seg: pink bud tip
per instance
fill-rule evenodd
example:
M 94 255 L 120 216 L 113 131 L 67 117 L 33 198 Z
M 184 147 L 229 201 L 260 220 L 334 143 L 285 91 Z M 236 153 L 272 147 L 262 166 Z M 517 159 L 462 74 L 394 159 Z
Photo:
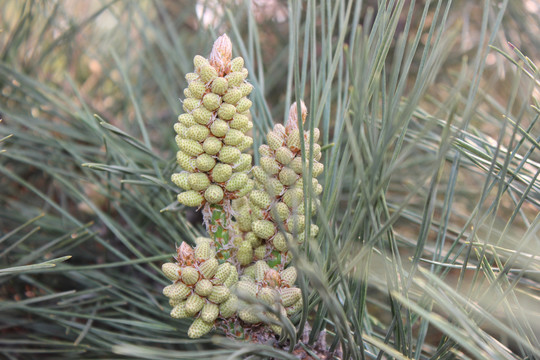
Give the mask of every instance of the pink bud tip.
M 225 33 L 214 42 L 212 50 L 210 56 L 210 64 L 215 67 L 218 72 L 222 72 L 228 65 L 232 58 L 232 44 L 230 39 Z
M 285 125 L 286 131 L 288 133 L 289 133 L 293 130 L 298 128 L 298 113 L 296 101 L 291 105 L 289 113 L 289 117 Z M 302 121 L 304 124 L 307 117 L 307 108 L 304 102 L 302 100 L 301 103 L 301 111 Z

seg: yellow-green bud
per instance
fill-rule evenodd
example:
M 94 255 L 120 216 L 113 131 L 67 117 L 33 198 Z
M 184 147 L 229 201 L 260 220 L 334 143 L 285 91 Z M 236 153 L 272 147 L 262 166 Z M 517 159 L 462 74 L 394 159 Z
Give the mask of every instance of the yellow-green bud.
M 246 195 L 250 192 L 251 192 L 254 187 L 255 182 L 251 179 L 248 179 L 248 180 L 245 186 L 237 192 L 237 197 L 242 197 Z
M 231 203 L 231 206 L 234 211 L 241 211 L 239 210 L 249 205 L 248 202 L 249 201 L 245 198 L 236 198 L 238 199 L 234 199 Z
M 283 223 L 290 216 L 290 212 L 289 208 L 286 204 L 282 202 L 275 203 L 271 211 L 271 215 L 274 220 L 278 223 Z
M 200 171 L 207 172 L 211 170 L 215 165 L 216 161 L 213 157 L 205 153 L 204 153 L 200 155 L 199 155 L 196 160 L 196 166 Z
M 260 190 L 254 190 L 250 195 L 250 199 L 253 204 L 262 209 L 265 209 L 269 207 L 271 203 L 271 199 L 269 195 L 264 191 Z
M 313 177 L 317 177 L 322 174 L 323 170 L 324 170 L 324 166 L 322 163 L 316 162 L 314 160 L 312 172 Z
M 294 304 L 286 309 L 286 314 L 289 316 L 293 315 L 299 311 L 303 308 L 303 301 L 301 297 L 294 303 Z
M 211 278 L 216 274 L 218 267 L 219 264 L 217 259 L 213 257 L 205 261 L 200 265 L 199 266 L 199 270 L 203 276 L 207 279 Z
M 184 171 L 180 173 L 175 173 L 171 175 L 171 181 L 177 186 L 184 190 L 191 190 L 191 188 L 188 181 L 188 177 L 190 173 Z
M 295 209 L 302 204 L 303 204 L 303 193 L 302 189 L 298 188 L 291 188 L 285 192 L 282 198 L 283 202 L 289 206 L 289 208 Z
M 182 280 L 185 284 L 190 285 L 192 285 L 196 283 L 199 279 L 199 272 L 194 268 L 190 266 L 185 266 L 187 267 L 182 268 L 181 274 Z
M 186 127 L 181 123 L 175 123 L 173 127 L 176 133 L 178 134 L 175 138 L 176 142 L 179 142 L 178 137 L 180 138 L 184 138 L 188 137 L 187 132 L 188 128 Z
M 228 88 L 228 82 L 225 78 L 221 77 L 219 77 L 213 80 L 212 84 L 211 91 L 216 94 L 221 95 L 225 94 Z
M 185 113 L 178 116 L 178 122 L 185 126 L 189 128 L 191 126 L 196 124 L 196 122 L 194 119 L 193 115 Z
M 227 180 L 226 189 L 228 191 L 237 191 L 239 190 L 246 185 L 248 178 L 247 174 L 245 173 L 234 173 L 228 181 Z
M 203 141 L 208 137 L 209 133 L 209 131 L 207 127 L 202 125 L 197 124 L 192 126 L 188 129 L 187 130 L 186 134 L 189 139 L 199 142 Z
M 210 184 L 210 181 L 205 173 L 191 173 L 188 178 L 188 181 L 190 186 L 192 190 L 199 191 L 205 190 Z
M 298 176 L 293 169 L 292 169 L 288 167 L 284 167 L 280 172 L 278 178 L 279 176 L 279 180 L 283 185 L 287 186 L 290 186 L 296 183 Z
M 223 101 L 226 103 L 234 105 L 242 98 L 242 93 L 240 89 L 236 88 L 234 89 L 229 89 L 227 93 L 223 96 Z M 233 111 L 236 112 L 236 109 Z
M 254 166 L 252 170 L 253 175 L 257 181 L 258 181 L 264 184 L 266 181 L 268 177 L 268 176 L 265 172 L 261 166 Z
M 302 167 L 302 158 L 299 156 L 293 159 L 289 165 L 293 170 L 296 173 L 300 175 L 301 175 L 303 170 Z
M 316 237 L 318 235 L 319 231 L 319 227 L 317 225 L 313 224 L 311 224 L 310 229 L 310 233 L 312 237 Z
M 271 221 L 265 220 L 258 220 L 253 222 L 252 227 L 254 233 L 259 237 L 263 239 L 268 239 L 273 236 L 275 232 L 275 228 L 273 223 Z
M 305 227 L 305 219 L 304 215 L 291 215 L 287 221 L 287 226 L 288 230 L 292 233 L 299 233 L 304 231 Z
M 300 143 L 300 136 L 299 131 L 298 129 L 294 129 L 294 130 L 290 132 L 287 138 L 287 147 L 293 151 L 299 151 L 301 146 Z
M 173 263 L 166 263 L 162 265 L 162 271 L 166 277 L 170 280 L 175 281 L 179 279 L 180 277 L 180 267 L 177 265 Z
M 267 209 L 264 209 L 264 210 L 260 208 L 252 202 L 250 200 L 250 205 L 252 222 L 258 220 L 266 219 L 265 218 L 267 214 Z
M 220 186 L 216 185 L 210 185 L 206 190 L 204 194 L 205 199 L 210 203 L 213 204 L 219 203 L 223 198 L 224 194 L 223 190 Z
M 241 114 L 235 113 L 232 119 L 229 124 L 231 128 L 239 130 L 243 132 L 244 134 L 247 130 L 247 128 L 249 120 L 247 116 Z
M 239 87 L 240 90 L 242 94 L 242 96 L 249 96 L 253 89 L 253 85 L 249 84 L 251 83 L 243 82 Z
M 211 176 L 212 176 L 213 181 L 219 183 L 223 183 L 230 179 L 232 174 L 232 168 L 230 165 L 226 164 L 219 163 L 215 165 L 215 166 L 212 170 Z
M 228 164 L 232 164 L 236 162 L 239 158 L 241 154 L 240 149 L 239 151 L 236 147 L 228 146 L 223 146 L 220 151 L 218 157 L 219 160 L 224 163 Z
M 261 241 L 254 233 L 250 231 L 245 234 L 245 241 L 246 241 L 250 242 L 253 248 L 255 248 L 261 245 Z
M 190 91 L 189 88 L 185 88 L 183 91 L 184 97 L 187 98 L 193 98 L 193 96 Z
M 237 310 L 238 306 L 238 297 L 234 294 L 230 294 L 230 297 L 224 302 L 219 305 L 220 314 L 222 317 L 227 318 L 235 314 Z
M 186 285 L 181 282 L 177 282 L 177 283 L 167 286 L 163 289 L 163 294 L 167 297 L 176 300 L 182 300 L 186 298 L 191 292 L 191 288 L 190 290 Z
M 244 308 L 246 309 L 241 309 L 238 313 L 238 315 L 241 319 L 247 323 L 252 324 L 253 324 L 257 323 L 261 321 L 259 317 L 257 316 L 256 311 L 252 308 Z
M 287 241 L 284 235 L 280 232 L 278 232 L 274 237 L 272 241 L 275 249 L 280 252 L 285 252 L 288 250 Z
M 186 306 L 186 312 L 191 315 L 195 315 L 197 313 L 201 310 L 205 303 L 204 299 L 197 294 L 193 293 L 187 298 L 185 308 Z
M 215 324 L 206 322 L 201 318 L 199 317 L 192 323 L 188 330 L 188 337 L 194 339 L 199 338 L 203 336 L 212 330 L 212 329 L 214 325 Z
M 248 171 L 251 167 L 252 162 L 252 158 L 251 154 L 241 154 L 239 159 L 235 163 L 233 167 L 233 171 L 235 172 L 239 172 Z
M 234 114 L 236 113 L 236 109 L 235 106 L 227 103 L 225 103 L 220 106 L 218 110 L 218 114 L 219 118 L 224 120 L 228 120 L 232 119 Z
M 182 318 L 186 318 L 190 316 L 186 311 L 185 308 L 186 301 L 183 301 L 178 304 L 171 310 L 170 315 L 171 317 L 179 319 Z
M 205 241 L 206 242 L 202 242 L 195 247 L 194 252 L 195 259 L 200 260 L 206 260 L 213 256 L 214 256 L 214 252 L 210 245 L 210 243 Z
M 263 144 L 259 146 L 259 152 L 260 156 L 271 157 L 273 153 L 269 146 L 265 144 Z
M 203 98 L 203 104 L 206 109 L 210 111 L 214 111 L 214 110 L 218 109 L 221 103 L 221 98 L 219 95 L 212 93 L 207 93 Z
M 192 81 L 189 85 L 188 88 L 192 96 L 197 99 L 201 99 L 203 95 L 206 91 L 206 88 L 203 82 L 199 80 L 194 80 L 196 81 Z
M 220 285 L 224 283 L 227 278 L 230 274 L 232 265 L 230 263 L 226 262 L 219 265 L 212 281 L 215 285 Z
M 251 282 L 255 279 L 255 265 L 252 265 L 245 268 L 244 271 L 242 278 L 242 281 L 247 281 L 244 279 L 249 278 L 250 283 Z
M 185 76 L 185 78 L 187 81 L 189 83 L 195 80 L 199 79 L 199 74 L 195 73 L 187 73 Z
M 232 73 L 233 72 L 236 72 L 241 71 L 244 65 L 244 59 L 241 57 L 237 57 L 233 59 L 230 64 Z
M 314 134 L 313 139 L 315 143 L 318 142 L 320 135 L 320 130 L 318 128 L 314 128 Z
M 229 88 L 237 87 L 238 86 L 243 82 L 244 78 L 243 74 L 242 73 L 238 71 L 239 72 L 232 72 L 225 76 L 228 81 Z
M 265 245 L 261 245 L 257 247 L 256 247 L 254 251 L 254 257 L 259 260 L 264 258 L 267 250 Z
M 281 147 L 283 143 L 283 139 L 281 135 L 273 131 L 269 131 L 266 137 L 268 145 L 271 149 L 275 151 Z
M 229 288 L 238 282 L 238 273 L 236 267 L 232 266 L 231 265 L 231 270 L 229 275 L 225 281 L 223 285 L 228 288 Z
M 204 126 L 206 126 L 210 121 L 212 117 L 212 112 L 207 109 L 204 107 L 199 107 L 195 109 L 194 109 L 192 113 L 193 118 L 195 122 Z
M 277 335 L 280 336 L 282 331 L 282 327 L 278 325 L 274 324 L 269 324 L 270 329 Z M 270 314 L 268 315 L 272 315 L 274 314 Z
M 292 286 L 296 280 L 297 276 L 297 272 L 295 266 L 291 266 L 286 269 L 280 272 L 281 282 L 285 284 L 285 285 Z
M 206 60 L 203 56 L 197 55 L 196 54 L 193 61 L 195 69 L 198 70 L 202 67 L 209 64 L 207 58 Z
M 236 216 L 236 219 L 237 223 L 241 231 L 250 231 L 251 229 L 251 216 L 248 205 L 239 210 Z
M 225 137 L 223 141 L 226 145 L 235 146 L 237 145 L 243 140 L 244 136 L 242 132 L 238 130 L 233 129 L 229 129 L 227 132 Z
M 281 298 L 283 306 L 287 307 L 292 305 L 298 301 L 301 297 L 301 290 L 298 288 L 282 288 L 281 291 Z
M 211 131 L 213 135 L 217 137 L 224 137 L 229 129 L 228 123 L 221 119 L 215 119 L 210 128 Z
M 213 287 L 212 293 L 208 296 L 208 300 L 214 303 L 218 304 L 222 303 L 228 299 L 230 295 L 230 291 L 229 288 L 223 285 L 217 285 Z
M 274 175 L 278 173 L 280 171 L 280 167 L 276 160 L 274 158 L 270 157 L 262 157 L 260 160 L 261 166 L 266 173 L 270 175 Z
M 236 111 L 240 113 L 242 113 L 250 109 L 250 108 L 252 104 L 251 100 L 250 100 L 245 97 L 243 97 L 237 102 L 236 107 Z
M 268 179 L 264 185 L 267 192 L 271 197 L 276 197 L 282 194 L 284 187 L 282 183 L 277 179 L 272 177 Z
M 189 172 L 196 172 L 195 159 L 190 156 L 181 150 L 177 152 L 177 162 L 182 168 L 183 169 Z
M 259 281 L 259 282 L 264 280 L 266 272 L 270 269 L 269 265 L 264 261 L 260 260 L 256 262 L 255 267 L 255 280 Z
M 253 143 L 253 139 L 249 136 L 243 136 L 242 140 L 237 146 L 237 147 L 240 151 L 244 151 L 252 147 Z
M 238 283 L 236 289 L 237 292 L 240 297 L 249 298 L 255 299 L 258 289 L 256 284 L 251 280 L 246 280 L 244 277 L 243 280 L 239 282 Z
M 209 137 L 204 141 L 203 145 L 203 149 L 207 154 L 212 155 L 216 155 L 220 150 L 222 146 L 222 142 L 218 139 L 214 137 Z
M 237 258 L 240 264 L 244 266 L 249 264 L 252 260 L 253 256 L 253 250 L 251 244 L 247 241 L 243 241 L 241 245 L 239 247 L 237 254 Z
M 256 297 L 261 300 L 263 302 L 270 306 L 274 305 L 275 303 L 279 301 L 279 293 L 274 289 L 269 288 L 267 287 L 263 287 L 259 292 Z
M 209 296 L 212 291 L 213 286 L 211 282 L 209 280 L 205 279 L 200 279 L 202 280 L 198 281 L 195 287 L 195 292 L 199 295 L 203 297 Z
M 276 150 L 275 157 L 277 161 L 284 165 L 288 165 L 293 159 L 294 155 L 290 149 L 284 146 L 281 146 Z
M 218 74 L 216 69 L 213 66 L 209 65 L 205 65 L 200 68 L 200 76 L 202 81 L 206 84 L 216 78 Z
M 219 306 L 215 304 L 211 303 L 206 303 L 203 307 L 201 311 L 201 319 L 207 323 L 211 323 L 215 321 L 219 314 Z
M 196 191 L 192 190 L 189 190 L 178 194 L 177 198 L 178 202 L 186 206 L 192 207 L 196 207 L 201 205 L 203 200 L 203 196 Z
M 189 139 L 181 139 L 178 143 L 179 148 L 185 153 L 190 156 L 197 156 L 203 152 L 203 147 L 197 141 Z
M 321 154 L 321 146 L 318 144 L 313 144 L 313 158 L 315 158 Z M 306 155 L 307 159 L 310 155 L 310 147 L 308 143 L 306 143 Z
M 249 73 L 247 69 L 246 68 L 242 68 L 241 72 L 243 76 L 244 81 L 248 76 Z
M 213 243 L 213 240 L 211 238 L 205 237 L 196 237 L 194 240 L 195 244 L 198 245 L 203 244 L 201 243 L 206 243 L 210 245 L 214 244 Z
M 199 107 L 200 103 L 200 100 L 195 98 L 188 98 L 183 101 L 183 110 L 186 112 L 190 112 Z

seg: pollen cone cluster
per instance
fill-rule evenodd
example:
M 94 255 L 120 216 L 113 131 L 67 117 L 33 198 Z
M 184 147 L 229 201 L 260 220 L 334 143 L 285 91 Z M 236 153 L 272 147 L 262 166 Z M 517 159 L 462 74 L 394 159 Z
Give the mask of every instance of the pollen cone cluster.
M 256 324 L 264 322 L 268 323 L 272 331 L 279 335 L 281 332 L 281 327 L 267 320 L 269 319 L 277 321 L 276 312 L 284 316 L 290 316 L 297 312 L 302 306 L 301 290 L 293 285 L 297 277 L 297 273 L 295 267 L 290 267 L 280 272 L 270 268 L 264 260 L 259 260 L 253 266 L 249 267 L 236 286 L 236 291 L 240 299 L 238 303 L 238 317 L 247 324 Z M 261 311 L 256 303 L 263 303 L 273 308 L 274 312 L 265 311 Z
M 174 283 L 163 288 L 163 294 L 169 298 L 169 302 L 172 307 L 171 316 L 175 318 L 187 318 L 194 317 L 195 319 L 188 331 L 188 336 L 192 338 L 198 338 L 209 332 L 213 328 L 218 317 L 227 318 L 235 314 L 237 303 L 236 295 L 231 294 L 230 288 L 238 282 L 238 274 L 236 268 L 229 263 L 218 264 L 213 247 L 213 241 L 208 238 L 198 238 L 195 250 L 184 242 L 177 250 L 176 263 L 167 263 L 162 265 L 162 271 Z
M 247 152 L 254 142 L 247 133 L 252 127 L 249 111 L 251 103 L 247 98 L 253 88 L 246 80 L 247 74 L 242 57 L 232 58 L 232 46 L 229 38 L 223 34 L 214 44 L 209 59 L 197 55 L 194 59 L 195 71 L 185 76 L 190 86 L 184 91 L 183 112 L 174 126 L 178 148 L 177 161 L 183 170 L 172 175 L 172 181 L 183 190 L 178 195 L 178 202 L 187 206 L 202 208 L 204 224 L 211 238 L 197 238 L 195 249 L 183 242 L 177 250 L 176 262 L 166 263 L 162 268 L 164 275 L 173 282 L 162 291 L 168 297 L 173 318 L 195 318 L 187 333 L 190 338 L 198 338 L 217 327 L 233 338 L 259 339 L 281 333 L 280 318 L 292 316 L 303 307 L 301 290 L 294 286 L 298 272 L 291 264 L 292 248 L 303 243 L 308 232 L 312 237 L 317 236 L 318 227 L 312 224 L 306 232 L 306 220 L 314 214 L 322 187 L 315 178 L 322 173 L 321 148 L 317 143 L 320 134 L 318 129 L 313 129 L 313 138 L 309 132 L 300 133 L 299 121 L 305 122 L 308 110 L 302 102 L 300 106 L 301 120 L 295 103 L 291 107 L 286 125 L 277 124 L 266 136 L 267 144 L 259 146 L 260 166 L 252 167 L 252 157 Z
M 209 60 L 197 54 L 194 59 L 194 72 L 187 74 L 188 88 L 184 89 L 183 113 L 178 117 L 178 121 L 174 126 L 178 148 L 177 161 L 183 171 L 172 175 L 171 181 L 184 190 L 176 197 L 180 203 L 187 206 L 196 207 L 207 204 L 217 204 L 246 195 L 253 187 L 253 181 L 249 179 L 247 173 L 251 168 L 252 156 L 242 152 L 252 147 L 253 139 L 247 133 L 252 127 L 249 110 L 252 102 L 246 97 L 251 93 L 253 86 L 246 81 L 248 72 L 241 57 L 232 59 L 232 45 L 227 35 L 223 35 L 214 44 Z
M 302 173 L 310 166 L 308 160 L 304 165 L 302 159 L 300 133 L 298 127 L 297 110 L 296 103 L 291 106 L 288 120 L 285 126 L 278 124 L 267 135 L 267 144 L 260 146 L 259 151 L 261 155 L 260 166 L 253 167 L 252 172 L 256 182 L 255 189 L 249 193 L 247 199 L 240 199 L 233 204 L 237 213 L 236 220 L 241 231 L 245 232 L 244 241 L 240 247 L 238 259 L 242 265 L 247 265 L 256 260 L 267 260 L 271 267 L 282 269 L 290 260 L 289 246 L 296 241 L 300 244 L 305 240 L 305 221 L 304 182 L 307 175 Z M 318 129 L 314 129 L 314 143 L 310 147 L 309 138 L 309 131 L 304 133 L 306 156 L 309 160 L 309 152 L 312 148 L 311 188 L 315 195 L 319 195 L 322 191 L 322 187 L 315 178 L 323 172 L 323 164 L 318 161 L 321 157 L 321 147 L 317 143 L 320 134 Z M 319 230 L 316 225 L 311 225 L 310 234 L 315 237 Z M 301 107 L 303 122 L 307 114 L 307 109 L 302 102 Z M 317 206 L 316 200 L 312 200 L 311 211 L 314 212 Z

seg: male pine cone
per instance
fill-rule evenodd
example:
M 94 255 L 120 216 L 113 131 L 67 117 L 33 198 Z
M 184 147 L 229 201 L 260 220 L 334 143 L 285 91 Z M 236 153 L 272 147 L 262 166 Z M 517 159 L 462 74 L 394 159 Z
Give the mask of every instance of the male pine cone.
M 252 147 L 253 139 L 247 133 L 252 127 L 249 111 L 252 102 L 246 97 L 251 93 L 253 86 L 246 81 L 248 72 L 241 57 L 232 59 L 232 44 L 227 35 L 223 35 L 215 41 L 209 60 L 197 54 L 194 59 L 194 72 L 187 74 L 188 87 L 184 90 L 183 113 L 178 117 L 178 121 L 174 126 L 178 148 L 177 161 L 183 171 L 172 175 L 171 181 L 184 190 L 176 197 L 181 204 L 192 207 L 198 207 L 205 204 L 219 204 L 224 200 L 228 200 L 243 196 L 253 188 L 253 181 L 248 178 L 247 173 L 251 168 L 252 156 L 242 152 Z

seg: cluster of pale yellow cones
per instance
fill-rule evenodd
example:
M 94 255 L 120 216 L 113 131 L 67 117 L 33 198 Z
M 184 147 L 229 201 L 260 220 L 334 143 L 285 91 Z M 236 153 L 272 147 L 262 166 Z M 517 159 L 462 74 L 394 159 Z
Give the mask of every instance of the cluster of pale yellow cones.
M 171 316 L 175 318 L 195 318 L 187 333 L 190 338 L 201 337 L 216 327 L 223 329 L 227 335 L 248 338 L 253 331 L 280 334 L 282 329 L 278 324 L 279 316 L 291 316 L 303 307 L 302 292 L 295 285 L 297 270 L 290 264 L 292 257 L 291 248 L 302 244 L 306 239 L 306 233 L 317 237 L 318 227 L 312 224 L 306 232 L 306 203 L 304 195 L 304 181 L 311 180 L 310 188 L 316 196 L 322 192 L 322 187 L 315 178 L 322 173 L 321 148 L 318 144 L 319 130 L 315 128 L 312 145 L 308 132 L 300 134 L 297 104 L 291 106 L 289 117 L 285 125 L 277 124 L 267 135 L 267 144 L 259 146 L 260 166 L 252 167 L 252 157 L 248 152 L 254 142 L 248 131 L 253 127 L 249 110 L 252 104 L 248 97 L 254 87 L 246 81 L 248 72 L 241 57 L 232 58 L 232 44 L 226 34 L 216 40 L 209 59 L 197 55 L 194 59 L 195 71 L 186 75 L 189 86 L 184 91 L 183 112 L 174 126 L 178 148 L 177 161 L 183 171 L 172 175 L 171 180 L 182 190 L 178 195 L 178 201 L 184 205 L 201 209 L 209 236 L 195 239 L 195 248 L 183 242 L 177 249 L 176 262 L 163 264 L 162 271 L 172 284 L 164 288 L 163 292 L 172 307 Z M 307 114 L 306 106 L 301 102 L 301 120 L 305 121 Z M 318 205 L 316 198 L 309 206 L 312 216 Z M 301 136 L 303 136 L 306 153 L 303 160 L 301 149 Z

